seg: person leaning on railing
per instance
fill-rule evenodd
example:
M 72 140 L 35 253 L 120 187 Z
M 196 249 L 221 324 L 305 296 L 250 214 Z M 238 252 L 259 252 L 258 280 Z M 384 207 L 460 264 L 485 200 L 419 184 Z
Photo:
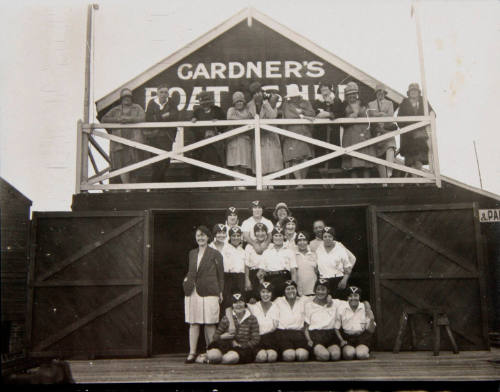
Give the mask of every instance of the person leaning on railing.
M 313 107 L 316 112 L 316 118 L 321 119 L 333 119 L 342 117 L 344 112 L 344 104 L 338 97 L 338 90 L 334 95 L 332 86 L 325 82 L 321 82 L 316 92 L 321 96 L 312 103 Z M 314 126 L 313 134 L 314 138 L 323 141 L 340 146 L 340 126 L 336 124 L 320 124 Z M 341 159 L 334 159 L 325 163 L 325 168 L 340 168 Z M 320 156 L 330 152 L 332 150 L 327 150 L 319 146 L 315 146 L 315 156 Z
M 259 115 L 260 119 L 275 119 L 278 115 L 277 105 L 278 99 L 278 95 L 273 93 L 269 95 L 264 93 L 259 82 L 252 82 L 249 87 L 249 91 L 252 98 L 246 105 L 252 117 Z M 261 160 L 262 174 L 269 174 L 283 169 L 283 160 L 279 136 L 275 133 L 266 131 L 261 131 Z M 256 174 L 255 158 L 255 154 L 252 154 L 252 172 Z
M 359 98 L 359 92 L 358 85 L 354 82 L 349 82 L 344 91 L 346 98 L 345 118 L 367 118 L 366 108 L 361 102 Z M 342 147 L 346 147 L 363 142 L 371 138 L 371 131 L 368 123 L 353 123 L 351 124 L 345 124 L 342 142 Z M 370 178 L 370 170 L 373 166 L 373 163 L 359 158 L 347 155 L 342 155 L 342 169 L 350 171 L 351 178 Z M 372 156 L 375 156 L 375 149 L 373 145 L 368 146 L 355 151 Z
M 169 91 L 167 85 L 159 85 L 157 91 L 157 96 L 149 101 L 146 110 L 146 122 L 165 122 L 178 121 L 179 115 L 176 102 L 171 98 L 169 98 Z M 171 127 L 160 129 L 149 129 L 144 131 L 145 135 L 146 143 L 154 147 L 162 149 L 166 151 L 171 151 L 176 137 L 177 129 Z M 170 158 L 152 164 L 152 174 L 151 176 L 152 182 L 162 182 L 166 181 L 166 173 L 170 164 Z
M 283 118 L 288 119 L 308 119 L 314 121 L 315 112 L 309 101 L 303 99 L 297 85 L 290 85 L 289 92 L 286 97 L 288 99 L 283 104 L 282 108 Z M 286 137 L 283 141 L 283 156 L 286 167 L 290 167 L 310 159 L 314 157 L 314 150 L 311 144 L 305 142 L 297 139 Z M 288 131 L 296 133 L 303 136 L 312 137 L 312 126 L 304 124 L 287 125 Z M 295 179 L 305 179 L 307 176 L 308 168 L 304 168 L 293 172 Z M 302 185 L 297 186 L 302 188 Z
M 195 107 L 193 113 L 192 122 L 201 121 L 208 121 L 225 120 L 226 116 L 221 108 L 214 104 L 213 94 L 207 91 L 204 91 L 198 94 L 197 98 L 199 102 L 199 106 Z M 225 150 L 223 141 L 219 141 L 194 150 L 192 154 L 195 159 L 223 168 L 225 165 Z M 196 127 L 192 130 L 194 143 L 217 135 L 224 131 L 223 127 L 211 126 L 213 127 Z M 218 173 L 197 167 L 194 167 L 194 178 L 198 181 L 216 180 L 221 176 Z
M 380 84 L 378 84 L 375 89 L 376 99 L 368 103 L 368 116 L 373 117 L 392 117 L 394 114 L 394 107 L 393 102 L 385 98 L 387 92 L 384 86 Z M 395 137 L 393 137 L 380 142 L 375 145 L 376 156 L 389 162 L 393 163 L 395 158 L 396 142 Z M 394 123 L 376 123 L 372 125 L 372 136 L 376 137 L 389 132 L 396 130 L 398 126 Z M 377 165 L 380 178 L 390 178 L 392 175 L 392 168 L 381 165 Z
M 123 88 L 120 93 L 121 102 L 106 113 L 101 120 L 102 123 L 124 123 L 122 124 L 144 122 L 145 118 L 145 113 L 143 109 L 140 105 L 133 103 L 132 98 L 132 91 L 127 88 Z M 140 150 L 125 145 L 111 140 L 110 147 L 111 170 L 116 170 L 129 165 L 139 162 L 142 158 L 142 154 Z M 141 143 L 145 141 L 140 129 L 126 128 L 124 129 L 106 129 L 109 134 Z M 126 184 L 132 182 L 130 172 L 120 175 L 121 183 Z
M 401 135 L 400 153 L 405 159 L 405 165 L 416 169 L 421 170 L 423 165 L 429 164 L 428 156 L 429 152 L 428 137 L 425 127 L 409 132 Z M 411 83 L 408 88 L 407 97 L 400 104 L 398 112 L 398 116 L 424 116 L 424 111 L 423 98 L 418 83 Z M 411 123 L 399 123 L 400 128 L 413 124 Z M 432 107 L 428 104 L 429 114 L 433 111 Z

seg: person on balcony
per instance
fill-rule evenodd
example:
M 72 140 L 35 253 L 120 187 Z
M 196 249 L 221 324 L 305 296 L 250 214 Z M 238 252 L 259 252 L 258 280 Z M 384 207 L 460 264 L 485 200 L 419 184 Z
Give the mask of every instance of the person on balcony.
M 120 104 L 109 110 L 101 119 L 101 123 L 121 123 L 126 124 L 144 122 L 146 116 L 144 110 L 140 105 L 133 103 L 132 96 L 132 90 L 125 88 L 120 91 Z M 111 170 L 114 171 L 141 161 L 143 156 L 142 151 L 114 141 L 110 141 L 110 148 Z M 124 129 L 110 129 L 106 131 L 112 135 L 120 137 L 144 144 L 144 138 L 141 130 L 133 128 L 126 128 Z M 121 184 L 127 184 L 133 182 L 131 178 L 131 172 L 120 174 Z
M 183 289 L 185 297 L 185 320 L 189 325 L 189 354 L 184 363 L 194 363 L 196 359 L 198 342 L 201 325 L 204 325 L 205 341 L 208 346 L 212 341 L 216 326 L 219 321 L 219 306 L 222 302 L 224 289 L 224 274 L 223 257 L 221 253 L 207 245 L 211 234 L 206 226 L 199 226 L 196 231 L 195 238 L 199 248 L 189 251 L 189 265 L 188 272 L 183 282 Z
M 368 109 L 367 109 L 369 117 L 393 117 L 394 113 L 394 107 L 393 102 L 385 98 L 387 94 L 387 92 L 384 85 L 378 84 L 375 89 L 375 93 L 376 99 L 368 103 Z M 395 159 L 396 143 L 395 137 L 390 138 L 380 142 L 375 145 L 376 156 L 389 162 L 393 163 Z M 376 123 L 372 125 L 372 136 L 374 137 L 382 135 L 397 129 L 397 124 L 393 123 Z M 379 165 L 377 167 L 379 173 L 379 177 L 384 178 L 391 178 L 393 169 L 390 167 Z
M 310 119 L 312 122 L 316 114 L 309 101 L 303 99 L 297 85 L 293 83 L 289 88 L 287 96 L 282 108 L 283 118 L 288 119 Z M 283 157 L 287 168 L 301 163 L 314 157 L 314 150 L 312 145 L 303 141 L 297 139 L 285 137 L 283 141 Z M 312 125 L 299 124 L 297 125 L 286 125 L 288 130 L 303 136 L 312 137 Z M 305 179 L 307 176 L 308 168 L 304 168 L 293 172 L 295 179 Z M 304 187 L 301 184 L 298 188 Z
M 349 82 L 344 91 L 346 99 L 345 117 L 350 118 L 367 118 L 366 108 L 361 102 L 359 98 L 359 92 L 358 85 L 354 82 Z M 342 147 L 346 147 L 363 142 L 371 138 L 371 131 L 368 123 L 357 123 L 345 124 L 342 142 Z M 370 178 L 370 169 L 373 167 L 373 163 L 363 159 L 347 155 L 342 155 L 342 168 L 349 171 L 351 178 Z M 355 151 L 368 155 L 375 156 L 375 149 L 373 144 Z
M 425 126 L 401 135 L 400 154 L 405 158 L 405 165 L 416 169 L 421 170 L 423 166 L 429 163 L 429 152 L 428 137 Z M 424 116 L 424 110 L 423 99 L 418 83 L 411 83 L 408 88 L 407 94 L 407 98 L 403 99 L 399 107 L 398 116 Z M 400 129 L 413 123 L 399 123 Z M 429 114 L 433 113 L 432 107 L 428 105 Z
M 356 261 L 356 257 L 340 242 L 335 240 L 335 232 L 333 227 L 326 226 L 323 230 L 323 241 L 316 250 L 318 269 L 320 278 L 329 280 L 329 293 L 335 298 L 339 298 L 347 286 L 349 278 Z
M 325 82 L 320 82 L 316 92 L 320 97 L 313 102 L 313 107 L 316 112 L 316 119 L 329 119 L 331 120 L 342 117 L 344 112 L 344 104 L 339 97 L 338 91 L 334 94 L 332 86 Z M 314 126 L 313 134 L 314 138 L 323 141 L 340 146 L 340 126 L 332 124 L 320 124 Z M 341 159 L 336 158 L 323 164 L 325 168 L 340 169 Z M 334 151 L 325 149 L 315 145 L 315 156 L 320 156 Z
M 237 135 L 229 139 L 227 143 L 226 150 L 227 166 L 237 172 L 245 174 L 251 169 L 252 159 L 252 141 L 250 132 L 245 132 L 245 133 Z M 232 95 L 233 106 L 228 109 L 227 114 L 227 120 L 246 120 L 254 118 L 246 106 L 244 93 L 237 91 Z M 239 187 L 239 189 L 245 189 L 245 187 Z
M 371 307 L 368 301 L 360 302 L 361 296 L 361 289 L 355 286 L 351 286 L 348 290 L 347 300 L 347 304 L 338 308 L 335 328 L 335 332 L 340 342 L 343 359 L 349 360 L 356 359 L 368 359 L 370 356 L 370 351 L 373 339 L 373 335 L 376 325 Z
M 258 114 L 261 119 L 273 119 L 277 118 L 278 112 L 276 107 L 279 98 L 277 94 L 265 94 L 262 90 L 261 86 L 259 82 L 252 82 L 249 87 L 250 94 L 252 98 L 247 104 L 248 111 L 253 119 Z M 269 174 L 283 169 L 283 160 L 279 136 L 275 133 L 261 130 L 261 150 L 262 174 Z M 255 152 L 252 156 L 252 172 L 256 174 L 255 163 Z
M 146 122 L 169 122 L 178 121 L 179 115 L 177 104 L 173 99 L 169 98 L 169 90 L 167 85 L 160 85 L 157 89 L 157 94 L 155 98 L 151 99 L 148 103 L 146 111 Z M 144 130 L 145 140 L 148 145 L 168 151 L 171 151 L 177 132 L 177 128 L 169 127 L 171 128 L 153 129 L 148 129 Z M 152 164 L 152 171 L 151 178 L 152 182 L 162 182 L 166 181 L 166 174 L 170 164 L 170 158 Z
M 201 121 L 208 121 L 225 120 L 226 118 L 224 113 L 220 107 L 214 104 L 213 94 L 207 91 L 203 91 L 196 96 L 199 102 L 199 106 L 195 107 L 193 113 L 192 122 Z M 194 150 L 192 154 L 193 158 L 219 167 L 224 167 L 225 162 L 224 141 L 219 141 Z M 207 139 L 223 132 L 223 127 L 212 126 L 207 128 L 201 127 L 197 127 L 192 130 L 194 135 L 193 142 L 196 142 Z M 196 181 L 210 181 L 220 179 L 222 175 L 207 169 L 203 169 L 195 166 L 193 176 Z

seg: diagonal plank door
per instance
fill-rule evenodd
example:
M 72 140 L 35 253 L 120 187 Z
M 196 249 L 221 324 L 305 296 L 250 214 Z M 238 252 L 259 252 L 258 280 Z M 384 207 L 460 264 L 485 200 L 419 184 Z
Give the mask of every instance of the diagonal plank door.
M 401 313 L 406 306 L 420 309 L 441 308 L 447 312 L 453 333 L 461 350 L 484 349 L 488 347 L 485 273 L 476 208 L 474 204 L 449 204 L 445 205 L 400 206 L 371 207 L 372 262 L 372 271 L 374 276 L 375 304 L 377 323 L 377 340 L 379 349 L 391 350 L 397 335 Z M 432 326 L 429 318 L 423 315 L 414 316 L 416 349 L 432 350 Z M 447 337 L 442 335 L 441 342 L 442 349 L 451 349 Z M 410 348 L 410 336 L 409 330 L 403 342 L 403 349 Z
M 148 212 L 137 212 L 35 213 L 33 218 L 32 241 L 30 256 L 28 331 L 31 355 L 37 357 L 51 356 L 81 358 L 128 356 L 147 356 L 149 352 L 148 294 L 149 272 L 149 255 Z

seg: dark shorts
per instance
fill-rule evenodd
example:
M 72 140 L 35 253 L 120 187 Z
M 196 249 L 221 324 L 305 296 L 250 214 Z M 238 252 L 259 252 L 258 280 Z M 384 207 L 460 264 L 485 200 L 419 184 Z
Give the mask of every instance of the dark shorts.
M 326 348 L 330 346 L 335 344 L 339 345 L 339 342 L 337 337 L 333 329 L 330 329 L 326 330 L 310 330 L 309 333 L 310 336 L 315 345 L 319 344 L 324 346 Z
M 338 289 L 338 285 L 343 278 L 343 276 L 339 277 L 328 278 L 328 284 L 329 292 L 333 298 L 340 299 L 345 299 L 345 294 L 344 290 Z
M 364 332 L 359 335 L 349 335 L 344 333 L 344 331 L 341 331 L 341 335 L 343 339 L 347 341 L 349 345 L 355 347 L 362 344 L 367 346 L 370 350 L 372 348 L 373 334 L 365 330 Z
M 211 343 L 208 347 L 208 349 L 212 349 L 216 348 L 220 350 L 224 354 L 230 351 L 234 351 L 239 354 L 239 359 L 238 363 L 249 363 L 254 362 L 256 354 L 254 350 L 251 348 L 232 347 L 232 340 L 228 339 L 226 340 L 218 340 Z
M 301 348 L 309 350 L 309 347 L 303 331 L 301 330 L 281 330 L 279 329 L 275 331 L 276 339 L 276 344 L 278 351 L 282 354 L 285 350 L 290 349 L 297 349 Z
M 260 340 L 259 344 L 258 349 L 257 351 L 263 349 L 268 350 L 272 350 L 270 349 L 277 351 L 279 350 L 277 344 L 275 331 L 268 333 L 260 336 Z

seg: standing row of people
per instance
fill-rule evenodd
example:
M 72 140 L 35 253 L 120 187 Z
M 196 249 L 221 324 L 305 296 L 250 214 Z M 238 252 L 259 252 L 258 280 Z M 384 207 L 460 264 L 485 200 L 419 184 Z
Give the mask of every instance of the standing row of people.
M 249 87 L 250 98 L 248 102 L 242 90 L 232 93 L 232 105 L 226 112 L 214 103 L 213 95 L 205 90 L 198 95 L 199 106 L 194 108 L 191 118 L 192 122 L 208 120 L 238 120 L 253 119 L 257 114 L 262 119 L 308 119 L 367 118 L 367 123 L 345 124 L 342 139 L 339 125 L 325 125 L 299 124 L 286 126 L 288 131 L 347 147 L 398 129 L 397 122 L 369 124 L 369 117 L 394 117 L 394 103 L 386 98 L 387 92 L 383 84 L 375 87 L 375 99 L 364 105 L 359 98 L 359 86 L 354 82 L 347 83 L 344 91 L 345 101 L 341 101 L 330 85 L 322 82 L 318 88 L 320 98 L 311 103 L 302 97 L 297 85 L 291 85 L 282 105 L 278 108 L 279 95 L 273 93 L 269 94 L 263 91 L 259 82 L 253 82 Z M 121 102 L 102 117 L 101 121 L 105 123 L 167 122 L 180 120 L 177 104 L 170 97 L 167 85 L 160 85 L 157 90 L 157 95 L 149 101 L 145 113 L 141 106 L 132 102 L 132 91 L 126 88 L 120 92 Z M 280 137 L 275 133 L 262 130 L 261 135 L 261 146 L 262 174 L 269 174 L 311 159 L 330 151 L 294 138 Z M 253 137 L 246 132 L 228 139 L 227 143 L 220 141 L 194 150 L 189 154 L 194 158 L 219 167 L 227 167 L 244 174 L 256 171 Z M 428 162 L 428 134 L 422 128 L 402 135 L 399 153 L 404 157 L 406 165 L 419 169 Z M 170 151 L 175 140 L 177 128 L 163 129 L 109 129 L 111 134 Z M 110 147 L 111 166 L 113 170 L 135 163 L 153 155 L 111 140 Z M 408 88 L 407 96 L 400 105 L 398 116 L 424 115 L 422 94 L 417 83 L 411 83 Z M 394 163 L 397 147 L 395 137 L 392 137 L 356 151 Z M 341 167 L 352 177 L 370 177 L 374 163 L 354 156 L 344 155 L 341 159 Z M 189 131 L 191 141 L 196 142 L 226 131 L 225 127 L 215 125 L 207 127 L 192 127 Z M 152 182 L 165 182 L 170 160 L 166 159 L 153 164 Z M 214 180 L 219 178 L 219 174 L 204 169 L 194 168 L 194 180 Z M 392 177 L 392 168 L 377 164 L 379 177 Z M 305 168 L 294 172 L 295 179 L 305 179 L 309 169 Z M 130 182 L 129 172 L 120 176 L 123 183 Z
M 252 215 L 239 226 L 238 210 L 230 206 L 226 212 L 226 223 L 216 223 L 212 231 L 201 225 L 196 232 L 197 249 L 191 251 L 189 257 L 189 271 L 184 281 L 186 316 L 186 322 L 190 324 L 190 350 L 189 361 L 194 360 L 201 326 L 205 324 L 205 340 L 208 344 L 212 342 L 220 310 L 224 311 L 232 306 L 235 294 L 239 294 L 241 300 L 252 305 L 262 298 L 261 286 L 266 283 L 273 299 L 284 297 L 292 281 L 300 298 L 312 298 L 316 293 L 317 279 L 321 279 L 333 299 L 343 298 L 356 258 L 342 243 L 336 241 L 334 229 L 325 225 L 322 220 L 315 221 L 313 227 L 316 238 L 310 242 L 307 232 L 297 230 L 298 226 L 296 218 L 292 216 L 286 204 L 281 202 L 276 205 L 274 212 L 275 223 L 263 216 L 263 204 L 257 200 L 251 203 L 250 208 Z M 210 278 L 204 279 L 204 274 L 209 274 Z

